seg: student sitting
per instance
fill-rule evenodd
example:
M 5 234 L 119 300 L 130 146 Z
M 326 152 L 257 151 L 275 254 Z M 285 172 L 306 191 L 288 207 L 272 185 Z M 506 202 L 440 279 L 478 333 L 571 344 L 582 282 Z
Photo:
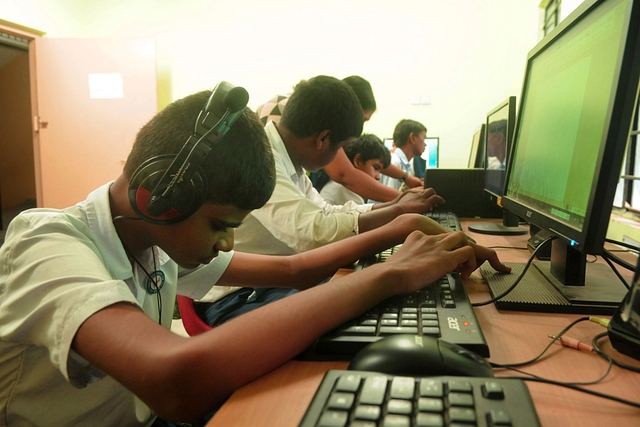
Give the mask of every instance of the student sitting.
M 347 145 L 344 149 L 345 153 L 355 168 L 365 173 L 374 179 L 380 181 L 380 171 L 390 164 L 390 155 L 389 151 L 378 137 L 372 134 L 364 134 L 355 141 Z M 337 182 L 330 180 L 320 191 L 320 196 L 329 203 L 336 205 L 342 205 L 350 201 L 360 204 L 365 203 L 365 200 L 360 196 Z
M 398 195 L 398 191 L 374 181 L 364 179 L 365 175 L 355 168 L 341 148 L 336 155 L 333 161 L 328 164 L 322 169 L 323 174 L 318 175 L 323 181 L 316 183 L 315 177 L 318 172 L 312 172 L 314 186 L 320 191 L 323 185 L 328 181 L 327 177 L 343 185 L 352 191 L 369 199 L 381 201 L 391 201 Z M 359 76 L 349 76 L 342 80 L 350 86 L 356 95 L 363 111 L 363 121 L 368 121 L 376 110 L 377 106 L 371 85 L 367 80 Z M 291 93 L 284 95 L 278 95 L 257 108 L 256 112 L 265 126 L 270 121 L 278 123 Z M 394 165 L 390 165 L 381 172 L 391 177 L 402 178 L 404 171 Z M 406 180 L 407 185 L 413 188 L 422 187 L 423 181 L 413 176 L 409 176 Z
M 395 189 L 400 189 L 406 182 L 411 173 L 411 162 L 414 156 L 421 156 L 426 147 L 425 141 L 427 130 L 425 126 L 418 122 L 413 120 L 404 119 L 399 122 L 394 129 L 393 138 L 393 142 L 396 148 L 391 157 L 391 163 L 404 171 L 404 176 L 399 179 L 383 176 L 381 179 L 381 183 Z
M 445 201 L 431 189 L 403 192 L 392 202 L 374 204 L 356 204 L 352 200 L 343 205 L 333 205 L 325 201 L 312 185 L 305 171 L 316 171 L 332 161 L 337 152 L 360 135 L 362 130 L 362 112 L 355 94 L 344 82 L 329 76 L 316 76 L 297 85 L 278 124 L 269 121 L 265 129 L 274 154 L 276 166 L 276 186 L 271 197 L 264 206 L 251 212 L 236 232 L 236 247 L 238 251 L 270 255 L 290 255 L 307 251 L 375 229 L 406 213 L 423 213 Z M 196 309 L 209 325 L 217 325 L 263 304 L 289 295 L 296 290 L 280 289 L 220 289 L 216 288 L 200 301 Z M 446 231 L 433 221 L 432 229 L 435 234 Z
M 435 231 L 420 215 L 403 215 L 388 226 L 319 249 L 286 258 L 232 252 L 235 230 L 252 210 L 265 204 L 275 185 L 274 159 L 263 129 L 252 111 L 240 109 L 238 118 L 221 140 L 206 140 L 201 148 L 210 149 L 195 177 L 168 194 L 171 206 L 164 206 L 164 199 L 148 196 L 188 139 L 194 137 L 194 126 L 203 106 L 211 104 L 208 90 L 176 101 L 152 118 L 138 133 L 122 175 L 91 193 L 85 201 L 65 209 L 35 209 L 22 212 L 10 224 L 0 252 L 0 418 L 9 425 L 60 426 L 150 426 L 158 416 L 168 420 L 189 422 L 210 413 L 236 389 L 270 371 L 301 352 L 323 334 L 387 298 L 417 290 L 447 272 L 461 270 L 465 278 L 486 259 L 500 271 L 506 271 L 493 250 L 471 244 L 461 232 L 429 236 L 414 230 Z M 196 298 L 205 294 L 214 283 L 223 286 L 280 286 L 292 284 L 307 290 L 244 315 L 197 337 L 185 338 L 169 331 L 176 292 Z M 313 286 L 350 260 L 400 242 L 410 233 L 401 249 L 385 263 L 318 286 Z M 213 116 L 223 108 L 218 97 L 213 96 Z

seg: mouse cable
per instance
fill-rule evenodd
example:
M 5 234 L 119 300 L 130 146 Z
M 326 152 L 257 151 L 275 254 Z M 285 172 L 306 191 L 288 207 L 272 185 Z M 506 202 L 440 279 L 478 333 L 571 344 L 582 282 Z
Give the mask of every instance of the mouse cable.
M 511 292 L 520 282 L 528 270 L 530 266 L 534 260 L 536 255 L 541 248 L 549 241 L 555 239 L 555 236 L 550 236 L 539 244 L 531 254 L 529 258 L 523 268 L 522 272 L 518 276 L 510 287 L 500 294 L 488 300 L 481 302 L 475 303 L 471 303 L 472 307 L 477 307 L 487 305 L 497 301 L 501 299 Z
M 491 365 L 498 368 L 509 369 L 515 367 L 519 367 L 528 365 L 533 364 L 541 360 L 542 356 L 550 349 L 554 342 L 558 340 L 569 330 L 578 323 L 586 321 L 591 321 L 591 317 L 583 317 L 576 319 L 570 323 L 550 341 L 548 345 L 542 350 L 540 354 L 529 360 L 523 362 L 504 364 L 490 362 Z
M 606 399 L 612 400 L 621 403 L 637 408 L 640 408 L 640 402 L 636 402 L 619 397 L 587 389 L 573 384 L 560 382 L 552 380 L 533 377 L 504 376 L 499 378 L 517 379 L 525 381 L 540 382 L 563 387 L 589 394 Z
M 595 352 L 601 357 L 613 364 L 623 369 L 628 370 L 634 372 L 640 373 L 640 367 L 633 366 L 620 361 L 615 359 L 601 349 L 598 344 L 598 341 L 606 336 L 608 336 L 608 332 L 602 332 L 594 337 L 592 341 L 592 346 Z

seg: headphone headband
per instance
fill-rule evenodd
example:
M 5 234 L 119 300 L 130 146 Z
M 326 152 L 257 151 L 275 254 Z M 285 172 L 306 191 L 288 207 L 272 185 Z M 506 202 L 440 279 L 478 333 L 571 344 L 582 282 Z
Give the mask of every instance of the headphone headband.
M 184 220 L 195 212 L 204 202 L 208 187 L 205 176 L 200 167 L 208 157 L 214 145 L 219 142 L 243 113 L 249 98 L 247 91 L 241 87 L 235 87 L 229 83 L 223 81 L 216 86 L 204 107 L 198 115 L 194 128 L 194 134 L 189 137 L 177 155 L 156 156 L 143 163 L 134 173 L 131 179 L 129 189 L 129 200 L 135 212 L 145 221 L 156 224 L 171 224 Z

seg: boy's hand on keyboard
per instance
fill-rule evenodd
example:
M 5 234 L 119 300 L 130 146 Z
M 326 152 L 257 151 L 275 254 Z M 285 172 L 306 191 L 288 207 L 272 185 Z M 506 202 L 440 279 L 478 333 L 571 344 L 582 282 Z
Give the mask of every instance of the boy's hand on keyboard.
M 401 206 L 405 213 L 417 213 L 421 214 L 426 212 L 430 212 L 434 207 L 445 203 L 445 200 L 434 191 L 431 187 L 427 189 L 415 190 L 415 189 L 402 192 L 394 201 L 397 205 Z
M 504 264 L 500 261 L 496 252 L 492 249 L 470 242 L 471 247 L 473 248 L 476 255 L 476 261 L 478 267 L 484 263 L 485 261 L 489 261 L 490 265 L 497 271 L 505 273 L 510 273 L 512 268 Z
M 461 272 L 464 277 L 468 277 L 477 267 L 475 253 L 464 233 L 458 232 L 428 236 L 416 230 L 409 235 L 400 249 L 386 260 L 385 264 L 390 264 L 400 269 L 406 275 L 401 282 L 406 288 L 402 291 L 406 293 L 412 292 L 424 287 L 425 283 L 430 283 L 434 282 L 445 274 L 455 271 Z

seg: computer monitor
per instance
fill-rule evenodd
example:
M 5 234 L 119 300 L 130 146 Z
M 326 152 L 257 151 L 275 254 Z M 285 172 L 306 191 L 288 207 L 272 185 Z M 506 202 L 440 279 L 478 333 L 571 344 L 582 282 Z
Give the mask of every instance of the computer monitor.
M 426 161 L 426 164 L 429 169 L 438 168 L 439 164 L 439 137 L 428 136 L 425 139 L 426 148 L 421 157 Z
M 484 162 L 485 124 L 483 123 L 477 131 L 473 134 L 471 147 L 470 154 L 468 162 L 468 169 L 479 168 L 484 168 Z
M 488 197 L 501 208 L 506 167 L 508 155 L 511 150 L 511 146 L 515 124 L 516 114 L 516 96 L 510 96 L 487 114 L 485 132 L 484 190 Z M 520 217 L 503 208 L 503 218 L 502 223 L 477 223 L 468 225 L 469 230 L 480 233 L 498 235 L 521 235 L 529 232 L 529 228 L 525 226 L 520 226 Z
M 426 137 L 424 141 L 426 146 L 422 156 L 417 156 L 412 159 L 414 174 L 420 178 L 424 178 L 426 169 L 433 169 L 438 168 L 439 162 L 439 137 Z
M 511 155 L 507 167 L 505 191 L 502 202 L 504 207 L 556 237 L 552 244 L 550 262 L 535 262 L 540 289 L 552 282 L 554 288 L 568 300 L 570 306 L 545 307 L 544 311 L 556 311 L 590 313 L 613 313 L 628 291 L 604 263 L 587 263 L 587 254 L 602 254 L 614 196 L 637 97 L 640 66 L 640 0 L 585 0 L 575 11 L 529 52 Z M 534 300 L 529 309 L 534 310 L 543 303 Z

